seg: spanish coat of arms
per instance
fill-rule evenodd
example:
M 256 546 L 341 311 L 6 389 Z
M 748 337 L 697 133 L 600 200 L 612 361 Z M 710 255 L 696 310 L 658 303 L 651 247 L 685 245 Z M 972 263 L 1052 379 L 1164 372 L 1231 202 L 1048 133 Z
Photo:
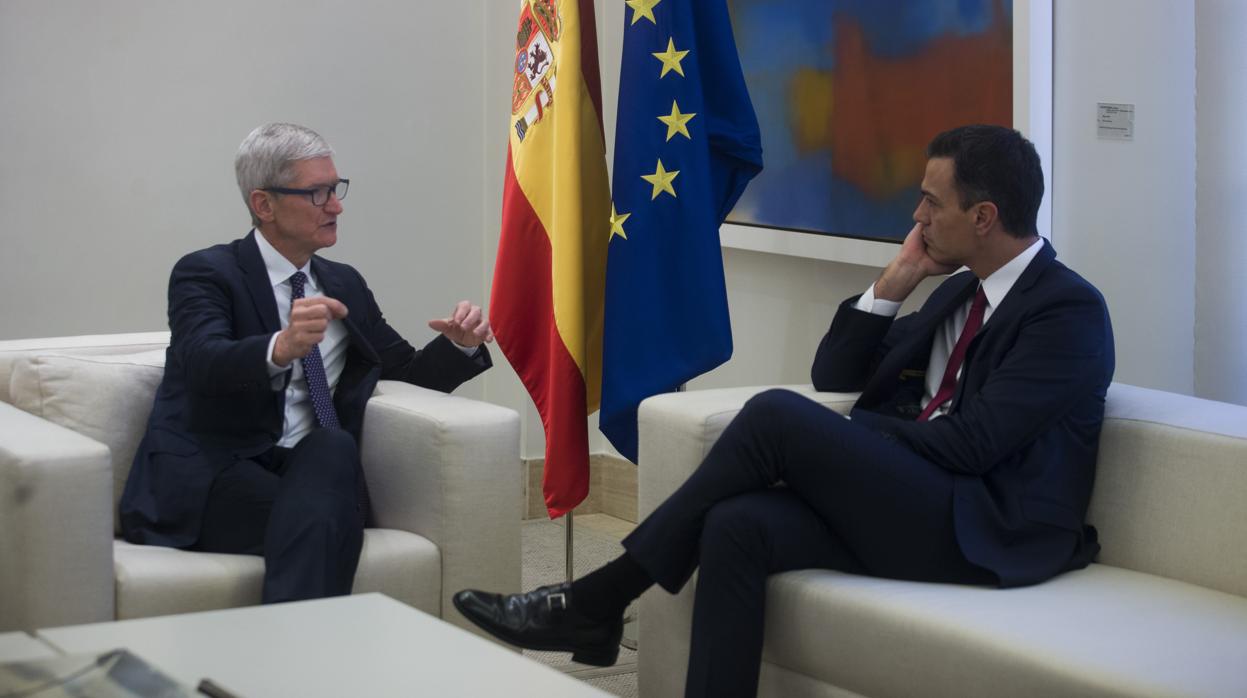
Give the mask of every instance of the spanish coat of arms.
M 559 3 L 566 0 L 522 0 L 518 31 L 516 37 L 516 54 L 512 109 L 517 135 L 522 142 L 528 129 L 543 118 L 545 110 L 553 103 L 557 69 L 553 47 L 558 44 L 561 34 L 561 20 L 559 12 Z

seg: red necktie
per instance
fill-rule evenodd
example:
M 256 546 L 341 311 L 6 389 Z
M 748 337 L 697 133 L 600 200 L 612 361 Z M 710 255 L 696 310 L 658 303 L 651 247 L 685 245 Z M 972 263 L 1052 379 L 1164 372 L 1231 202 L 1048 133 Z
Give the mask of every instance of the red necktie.
M 968 346 L 982 325 L 987 302 L 987 298 L 980 283 L 964 327 L 953 349 L 938 390 L 916 421 L 921 422 L 927 421 L 939 406 L 951 399 L 956 387 L 958 373 L 964 361 Z

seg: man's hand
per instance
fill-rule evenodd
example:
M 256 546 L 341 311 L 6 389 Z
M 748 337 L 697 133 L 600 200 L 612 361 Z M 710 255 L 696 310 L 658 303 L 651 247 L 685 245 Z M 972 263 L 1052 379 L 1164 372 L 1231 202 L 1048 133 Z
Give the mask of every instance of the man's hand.
M 894 301 L 903 301 L 923 279 L 932 276 L 949 274 L 958 267 L 952 265 L 942 264 L 936 261 L 928 254 L 926 244 L 923 238 L 923 224 L 916 223 L 904 240 L 896 256 L 889 264 L 875 283 L 874 294 L 876 298 Z
M 338 300 L 322 296 L 293 300 L 289 325 L 278 335 L 274 344 L 272 360 L 277 366 L 286 367 L 294 360 L 305 357 L 323 338 L 331 320 L 346 318 L 348 311 L 346 306 Z
M 494 337 L 488 321 L 483 315 L 480 307 L 465 300 L 459 302 L 448 317 L 440 319 L 433 319 L 428 322 L 429 327 L 441 333 L 460 346 L 469 347 L 475 347 L 483 343 L 492 342 Z

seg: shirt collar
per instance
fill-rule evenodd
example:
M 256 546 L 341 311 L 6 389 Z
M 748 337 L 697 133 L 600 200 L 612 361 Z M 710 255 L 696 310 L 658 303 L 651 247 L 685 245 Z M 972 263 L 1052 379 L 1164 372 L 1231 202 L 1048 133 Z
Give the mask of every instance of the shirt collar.
M 982 287 L 988 301 L 989 307 L 993 309 L 999 305 L 1043 246 L 1043 239 L 1039 238 L 1031 245 L 982 281 Z
M 308 283 L 315 289 L 315 281 L 311 273 L 311 266 L 310 259 L 302 269 L 298 269 L 269 243 L 262 233 L 258 229 L 253 231 L 256 242 L 270 279 L 271 286 L 276 286 L 289 281 L 290 277 L 297 271 L 303 271 L 308 278 Z

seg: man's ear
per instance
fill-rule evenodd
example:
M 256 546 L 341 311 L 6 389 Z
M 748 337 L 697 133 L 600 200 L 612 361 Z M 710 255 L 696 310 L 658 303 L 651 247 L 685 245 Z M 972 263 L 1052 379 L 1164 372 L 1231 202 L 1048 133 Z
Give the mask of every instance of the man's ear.
M 979 235 L 984 235 L 995 226 L 999 219 L 998 210 L 997 206 L 993 202 L 985 201 L 975 204 L 974 222 L 976 231 Z
M 249 199 L 250 206 L 255 216 L 262 222 L 266 223 L 271 222 L 275 217 L 272 205 L 272 196 L 267 192 L 257 189 L 251 191 Z

